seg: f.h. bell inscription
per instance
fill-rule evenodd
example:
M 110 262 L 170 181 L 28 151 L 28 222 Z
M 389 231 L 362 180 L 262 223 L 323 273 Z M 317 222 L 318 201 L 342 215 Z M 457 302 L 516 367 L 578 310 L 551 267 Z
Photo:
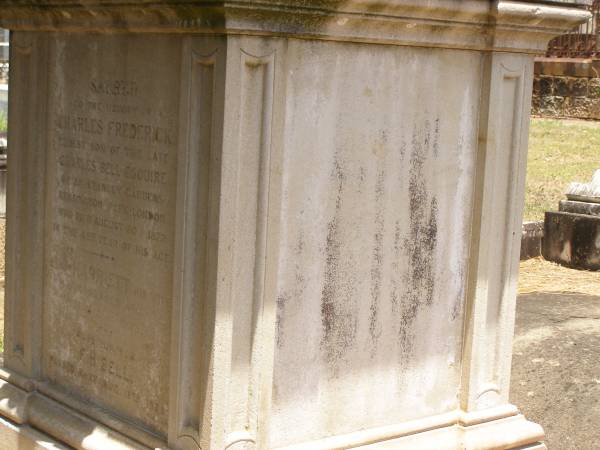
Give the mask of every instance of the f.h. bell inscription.
M 158 45 L 176 48 L 176 41 L 162 38 L 105 36 L 92 38 L 82 36 L 77 39 L 57 39 L 54 69 L 50 75 L 48 172 L 47 201 L 46 278 L 45 283 L 43 373 L 50 382 L 87 400 L 139 421 L 159 433 L 166 434 L 168 395 L 168 360 L 170 340 L 175 189 L 178 97 L 172 93 L 177 90 L 179 72 L 176 66 L 160 58 L 166 52 L 155 52 Z

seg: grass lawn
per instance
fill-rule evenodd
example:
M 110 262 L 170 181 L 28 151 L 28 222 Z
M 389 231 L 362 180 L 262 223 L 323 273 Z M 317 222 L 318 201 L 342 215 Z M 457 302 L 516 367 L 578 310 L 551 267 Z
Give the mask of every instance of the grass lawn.
M 564 199 L 564 192 L 570 181 L 589 182 L 595 169 L 600 169 L 600 122 L 569 120 L 537 119 L 533 118 L 531 122 L 530 130 L 524 220 L 543 220 L 545 210 L 557 210 L 559 200 Z

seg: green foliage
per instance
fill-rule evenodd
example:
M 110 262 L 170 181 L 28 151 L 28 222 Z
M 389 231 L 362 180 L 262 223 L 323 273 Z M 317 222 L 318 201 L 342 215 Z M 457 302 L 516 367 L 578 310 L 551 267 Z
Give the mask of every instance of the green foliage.
M 7 116 L 5 112 L 1 111 L 0 112 L 0 133 L 6 132 L 7 130 Z
M 529 149 L 525 201 L 524 220 L 543 220 L 545 210 L 557 210 L 558 202 L 565 198 L 564 193 L 569 183 L 573 181 L 589 182 L 595 169 L 600 168 L 600 157 L 598 151 L 600 147 L 600 123 L 591 121 L 538 119 L 532 119 L 529 138 Z

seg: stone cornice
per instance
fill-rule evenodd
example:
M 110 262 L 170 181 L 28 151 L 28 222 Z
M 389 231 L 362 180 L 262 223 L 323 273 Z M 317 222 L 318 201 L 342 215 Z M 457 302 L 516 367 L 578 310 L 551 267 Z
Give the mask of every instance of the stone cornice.
M 588 19 L 591 15 L 580 4 L 474 0 L 457 1 L 439 0 L 424 2 L 413 0 L 382 1 L 378 0 L 268 0 L 256 1 L 244 0 L 228 1 L 206 0 L 141 0 L 137 1 L 109 0 L 4 0 L 0 13 L 0 25 L 14 30 L 128 32 L 267 35 L 313 39 L 437 47 L 538 53 L 543 51 L 548 40 Z

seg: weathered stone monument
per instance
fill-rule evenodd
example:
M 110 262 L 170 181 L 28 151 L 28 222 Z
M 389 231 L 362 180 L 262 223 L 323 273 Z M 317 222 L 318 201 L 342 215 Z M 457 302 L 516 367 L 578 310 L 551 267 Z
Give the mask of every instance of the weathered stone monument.
M 0 386 L 0 449 L 64 448 L 91 449 L 337 449 L 353 447 L 415 449 L 542 449 L 543 431 L 507 403 L 533 58 L 551 37 L 588 18 L 579 1 L 545 2 L 410 0 L 231 1 L 5 0 L 0 11 L 0 25 L 12 30 L 9 141 L 10 146 L 5 353 Z
M 545 259 L 570 267 L 589 270 L 600 270 L 600 170 L 596 170 L 590 183 L 582 183 L 574 182 L 569 185 L 566 194 L 567 200 L 559 201 L 559 211 L 549 211 L 545 213 L 543 247 L 543 255 Z

